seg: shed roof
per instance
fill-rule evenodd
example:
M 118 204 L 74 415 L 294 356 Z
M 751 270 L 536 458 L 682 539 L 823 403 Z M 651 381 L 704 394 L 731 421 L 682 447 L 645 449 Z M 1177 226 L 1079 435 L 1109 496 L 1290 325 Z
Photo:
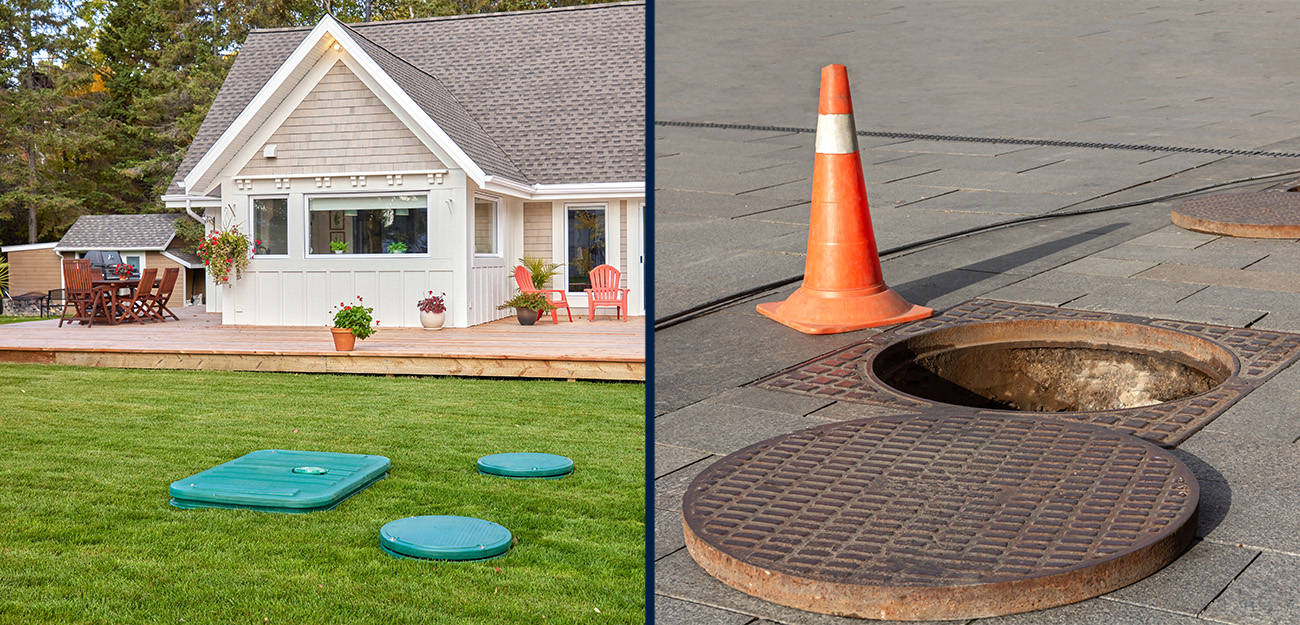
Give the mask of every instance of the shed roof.
M 88 215 L 80 217 L 66 233 L 56 246 L 57 250 L 165 250 L 175 233 L 175 221 L 183 215 L 177 214 L 118 214 L 114 215 Z

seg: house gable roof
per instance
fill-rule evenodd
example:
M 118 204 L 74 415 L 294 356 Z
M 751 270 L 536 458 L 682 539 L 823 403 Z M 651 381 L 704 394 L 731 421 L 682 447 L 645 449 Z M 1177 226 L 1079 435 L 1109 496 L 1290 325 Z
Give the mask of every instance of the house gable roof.
M 175 234 L 175 221 L 183 215 L 177 214 L 121 214 L 117 215 L 86 215 L 79 218 L 57 244 L 55 250 L 165 250 Z
M 323 25 L 332 25 L 338 39 L 356 44 L 348 52 L 373 62 L 398 88 L 397 99 L 408 98 L 455 144 L 448 152 L 461 152 L 471 162 L 466 171 L 532 185 L 629 182 L 644 180 L 644 5 L 643 1 L 533 11 L 343 25 L 328 17 L 314 28 L 260 30 L 250 33 L 174 178 L 169 194 L 183 192 L 181 184 L 293 54 Z

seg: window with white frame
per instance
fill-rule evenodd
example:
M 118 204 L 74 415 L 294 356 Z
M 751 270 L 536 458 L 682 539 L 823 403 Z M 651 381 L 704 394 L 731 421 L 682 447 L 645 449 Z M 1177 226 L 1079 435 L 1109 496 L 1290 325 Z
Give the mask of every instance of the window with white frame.
M 288 255 L 288 197 L 252 198 L 252 236 L 255 242 L 255 255 Z
M 482 256 L 494 256 L 500 254 L 499 243 L 499 200 L 491 198 L 475 197 L 474 202 L 474 254 Z
M 427 195 L 357 195 L 308 197 L 308 253 L 317 255 L 334 253 L 351 254 L 422 254 L 428 252 L 428 226 Z

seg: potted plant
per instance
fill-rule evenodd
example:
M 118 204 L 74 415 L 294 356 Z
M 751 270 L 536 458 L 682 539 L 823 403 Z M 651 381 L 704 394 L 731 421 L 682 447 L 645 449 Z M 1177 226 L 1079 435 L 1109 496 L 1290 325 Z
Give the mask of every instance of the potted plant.
M 442 328 L 444 324 L 446 307 L 445 304 L 445 293 L 436 296 L 430 289 L 427 296 L 417 302 L 417 306 L 420 312 L 420 320 L 423 327 L 430 330 L 437 330 Z
M 532 292 L 530 293 L 518 293 L 497 308 L 500 309 L 515 308 L 517 319 L 521 325 L 533 325 L 541 313 L 555 309 L 554 305 L 548 300 L 545 294 Z
M 335 346 L 337 351 L 353 351 L 356 339 L 365 339 L 374 334 L 376 328 L 371 325 L 377 326 L 378 322 L 373 319 L 373 308 L 364 306 L 362 297 L 357 296 L 357 304 L 346 304 L 342 302 L 334 309 L 333 324 L 331 330 Z
M 520 264 L 529 270 L 534 289 L 545 290 L 548 284 L 559 272 L 559 268 L 563 266 L 563 263 L 554 263 L 546 261 L 540 258 L 525 256 L 519 259 Z
M 112 272 L 117 276 L 119 280 L 127 280 L 133 276 L 136 268 L 132 265 L 125 263 L 119 263 L 111 267 Z
M 389 244 L 386 249 L 387 253 L 392 254 L 399 254 L 407 252 L 407 246 L 405 243 L 398 241 Z
M 348 244 L 344 241 L 330 241 L 329 245 L 331 250 L 336 254 L 343 254 L 347 250 Z

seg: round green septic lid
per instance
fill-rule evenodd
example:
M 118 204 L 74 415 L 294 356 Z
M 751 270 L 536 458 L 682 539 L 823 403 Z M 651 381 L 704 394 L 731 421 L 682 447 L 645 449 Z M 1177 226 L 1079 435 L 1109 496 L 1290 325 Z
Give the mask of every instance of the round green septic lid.
M 574 470 L 574 463 L 571 459 L 559 455 L 543 453 L 502 453 L 481 457 L 477 462 L 478 470 L 486 474 L 506 477 L 523 478 L 537 478 L 554 477 L 567 475 Z
M 472 560 L 490 558 L 503 554 L 510 549 L 513 538 L 511 532 L 503 526 L 489 521 L 468 517 L 435 515 L 410 517 L 392 521 L 384 525 L 380 530 L 381 547 L 388 552 L 401 556 L 441 560 Z

